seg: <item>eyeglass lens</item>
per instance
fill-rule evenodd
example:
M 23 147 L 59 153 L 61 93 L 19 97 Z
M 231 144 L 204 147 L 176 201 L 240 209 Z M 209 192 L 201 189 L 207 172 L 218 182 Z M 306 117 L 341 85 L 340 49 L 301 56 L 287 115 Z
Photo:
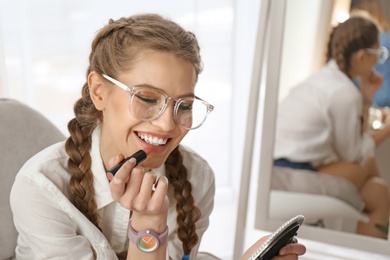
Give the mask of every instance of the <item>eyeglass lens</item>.
M 383 47 L 379 48 L 378 52 L 378 56 L 379 62 L 383 64 L 387 59 L 389 54 L 387 48 Z
M 372 48 L 365 49 L 370 53 L 376 55 L 378 59 L 378 63 L 381 64 L 383 64 L 387 59 L 389 55 L 387 48 L 382 46 L 383 47 L 381 47 L 377 49 L 370 49 Z
M 136 88 L 130 98 L 130 113 L 139 120 L 148 121 L 158 118 L 164 111 L 167 104 L 167 100 L 165 96 L 157 91 L 147 88 Z M 174 118 L 177 124 L 187 129 L 195 129 L 202 125 L 206 118 L 209 112 L 208 106 L 201 100 L 191 97 L 185 97 L 187 98 L 182 98 L 176 101 L 174 107 Z

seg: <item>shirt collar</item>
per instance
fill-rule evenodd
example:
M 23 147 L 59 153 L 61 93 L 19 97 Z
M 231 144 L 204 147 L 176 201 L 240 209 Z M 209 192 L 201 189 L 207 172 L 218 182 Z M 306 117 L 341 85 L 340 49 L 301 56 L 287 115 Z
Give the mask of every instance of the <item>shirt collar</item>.
M 106 176 L 106 172 L 103 163 L 100 152 L 100 124 L 94 130 L 92 134 L 92 145 L 90 154 L 92 159 L 91 170 L 94 176 L 93 184 L 95 192 L 95 198 L 98 210 L 109 204 L 113 201 L 110 189 L 109 182 Z
M 339 75 L 339 79 L 344 81 L 345 83 L 350 85 L 357 89 L 354 83 L 345 73 L 340 70 L 338 65 L 336 61 L 333 59 L 329 60 L 329 61 L 326 66 L 336 74 Z
M 330 68 L 339 70 L 339 67 L 337 63 L 334 59 L 330 59 L 332 60 L 329 60 L 327 66 L 331 67 Z

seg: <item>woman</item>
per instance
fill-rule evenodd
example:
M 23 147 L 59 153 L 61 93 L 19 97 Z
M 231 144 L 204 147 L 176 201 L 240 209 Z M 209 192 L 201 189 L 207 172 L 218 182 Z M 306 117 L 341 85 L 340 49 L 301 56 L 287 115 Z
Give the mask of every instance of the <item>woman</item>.
M 333 29 L 328 46 L 327 63 L 317 72 L 291 90 L 290 94 L 281 102 L 278 112 L 274 166 L 305 169 L 342 177 L 352 182 L 358 190 L 362 199 L 365 203 L 365 210 L 369 217 L 369 223 L 358 223 L 357 233 L 383 238 L 387 238 L 387 233 L 377 226 L 387 227 L 389 218 L 389 196 L 387 184 L 379 175 L 374 156 L 374 148 L 390 135 L 390 125 L 386 126 L 383 130 L 377 131 L 371 135 L 366 131 L 368 109 L 371 104 L 375 92 L 384 79 L 373 69 L 381 54 L 379 47 L 379 31 L 375 22 L 367 17 L 356 14 Z M 356 88 L 353 81 L 356 77 L 360 77 L 361 85 L 360 90 Z
M 18 174 L 11 192 L 11 203 L 15 225 L 19 233 L 18 245 L 16 253 L 18 259 L 188 259 L 196 259 L 201 238 L 209 224 L 215 190 L 214 175 L 208 163 L 196 153 L 179 144 L 189 130 L 199 128 L 214 107 L 195 95 L 194 90 L 202 65 L 197 41 L 195 35 L 182 29 L 179 25 L 157 15 L 147 14 L 112 20 L 99 31 L 92 44 L 87 73 L 87 80 L 82 89 L 82 96 L 74 106 L 75 118 L 68 123 L 70 135 L 66 141 L 49 147 L 28 161 Z M 279 259 L 295 259 L 306 250 L 302 244 L 287 245 Z M 137 150 L 145 150 L 147 159 L 138 163 L 135 158 L 130 159 L 121 166 L 115 175 L 107 171 Z
M 380 0 L 351 0 L 351 12 L 360 11 L 365 11 L 369 13 L 377 22 L 381 30 L 380 35 L 380 45 L 390 51 L 390 26 L 387 18 L 384 12 L 385 9 Z M 373 105 L 379 107 L 390 107 L 390 59 L 388 59 L 383 62 L 376 63 L 375 69 L 384 77 L 383 83 L 379 89 L 376 92 L 373 98 Z

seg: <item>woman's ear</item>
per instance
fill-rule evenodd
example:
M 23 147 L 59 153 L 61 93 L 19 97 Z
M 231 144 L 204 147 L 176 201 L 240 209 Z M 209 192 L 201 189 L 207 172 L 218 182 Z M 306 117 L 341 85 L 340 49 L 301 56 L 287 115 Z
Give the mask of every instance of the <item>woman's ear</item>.
M 105 106 L 106 97 L 106 93 L 103 80 L 101 76 L 97 73 L 97 72 L 93 71 L 89 73 L 88 78 L 89 93 L 92 101 L 94 104 L 96 109 L 101 111 L 104 110 Z
M 364 49 L 360 49 L 360 50 L 356 52 L 354 56 L 355 56 L 355 62 L 362 62 L 366 56 L 367 53 L 366 52 Z

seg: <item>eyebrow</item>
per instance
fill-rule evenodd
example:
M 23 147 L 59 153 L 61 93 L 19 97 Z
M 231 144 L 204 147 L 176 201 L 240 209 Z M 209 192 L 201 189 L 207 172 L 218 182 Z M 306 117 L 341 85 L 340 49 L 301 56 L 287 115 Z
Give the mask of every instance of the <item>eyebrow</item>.
M 159 88 L 149 84 L 145 83 L 141 84 L 137 84 L 132 86 L 135 87 L 145 87 L 154 89 L 164 93 L 166 95 L 170 97 L 165 91 Z M 187 93 L 183 95 L 177 98 L 186 97 L 193 97 L 197 96 L 193 93 Z
M 162 92 L 169 97 L 171 97 L 161 89 L 149 84 L 145 83 L 133 85 L 127 85 L 105 74 L 102 75 L 102 76 L 119 87 L 126 91 L 127 91 L 127 88 L 132 87 L 145 87 L 154 89 Z M 194 93 L 190 93 L 182 95 L 181 96 L 177 98 L 189 97 L 196 97 Z

